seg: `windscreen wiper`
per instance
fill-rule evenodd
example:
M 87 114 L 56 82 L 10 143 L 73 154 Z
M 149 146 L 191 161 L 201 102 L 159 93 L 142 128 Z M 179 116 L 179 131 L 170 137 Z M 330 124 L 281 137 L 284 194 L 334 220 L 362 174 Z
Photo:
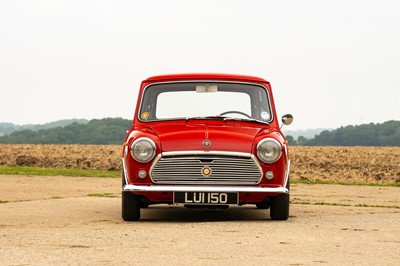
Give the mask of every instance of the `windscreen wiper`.
M 218 115 L 214 115 L 216 116 L 203 116 L 193 117 L 189 117 L 185 118 L 186 121 L 193 120 L 201 120 L 205 119 L 205 120 L 209 119 L 224 120 L 226 117 Z
M 214 120 L 233 121 L 238 121 L 253 122 L 260 123 L 268 125 L 270 124 L 267 122 L 266 122 L 252 118 L 240 118 L 228 117 L 219 115 L 215 115 L 213 116 L 205 116 L 189 117 L 185 118 L 185 120 L 186 122 L 190 120 Z
M 266 122 L 252 118 L 238 118 L 230 117 L 226 117 L 225 116 L 224 121 L 238 121 L 253 122 L 260 123 L 268 125 L 270 124 L 267 122 Z

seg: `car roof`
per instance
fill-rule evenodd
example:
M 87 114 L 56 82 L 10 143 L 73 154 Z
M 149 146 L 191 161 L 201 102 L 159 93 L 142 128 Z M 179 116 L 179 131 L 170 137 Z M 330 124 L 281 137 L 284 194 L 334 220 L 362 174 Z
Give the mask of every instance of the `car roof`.
M 199 80 L 219 80 L 236 81 L 259 82 L 266 83 L 270 83 L 264 79 L 258 77 L 245 75 L 228 74 L 212 73 L 187 73 L 185 74 L 172 74 L 152 76 L 146 79 L 144 82 L 151 82 L 166 81 Z

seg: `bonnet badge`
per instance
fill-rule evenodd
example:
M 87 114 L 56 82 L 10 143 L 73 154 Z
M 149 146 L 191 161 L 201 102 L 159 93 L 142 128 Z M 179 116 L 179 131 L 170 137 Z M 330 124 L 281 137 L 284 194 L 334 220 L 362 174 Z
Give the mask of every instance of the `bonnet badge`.
M 207 148 L 211 146 L 211 141 L 207 140 L 204 140 L 202 144 L 203 144 L 203 146 Z

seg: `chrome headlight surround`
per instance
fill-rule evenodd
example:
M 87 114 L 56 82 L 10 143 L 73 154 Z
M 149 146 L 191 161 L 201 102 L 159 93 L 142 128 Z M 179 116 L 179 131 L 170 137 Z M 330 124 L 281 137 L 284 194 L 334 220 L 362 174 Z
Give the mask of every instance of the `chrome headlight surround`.
M 265 163 L 270 164 L 271 164 L 277 161 L 281 157 L 282 153 L 282 147 L 280 143 L 276 140 L 272 138 L 265 138 L 258 143 L 257 148 L 257 155 L 260 160 Z
M 137 139 L 132 143 L 131 147 L 131 151 L 130 151 L 132 156 L 137 162 L 142 163 L 146 163 L 152 160 L 155 156 L 156 150 L 156 146 L 153 140 L 150 139 L 145 137 L 142 137 Z

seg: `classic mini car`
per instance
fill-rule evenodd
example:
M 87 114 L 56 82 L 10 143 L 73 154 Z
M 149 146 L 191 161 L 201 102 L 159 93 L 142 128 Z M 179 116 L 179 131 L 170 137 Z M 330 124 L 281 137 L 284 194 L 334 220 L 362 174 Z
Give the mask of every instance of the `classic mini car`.
M 270 83 L 262 78 L 250 76 L 218 74 L 176 74 L 150 77 L 142 82 L 132 125 L 125 138 L 122 154 L 123 171 L 122 178 L 122 219 L 128 221 L 140 220 L 141 209 L 153 204 L 171 204 L 189 207 L 226 208 L 232 205 L 252 204 L 261 209 L 270 209 L 271 220 L 287 220 L 289 215 L 289 173 L 290 163 L 288 151 L 288 143 L 280 129 L 281 125 L 276 113 Z M 294 117 L 286 115 L 282 117 L 282 124 L 289 125 Z

